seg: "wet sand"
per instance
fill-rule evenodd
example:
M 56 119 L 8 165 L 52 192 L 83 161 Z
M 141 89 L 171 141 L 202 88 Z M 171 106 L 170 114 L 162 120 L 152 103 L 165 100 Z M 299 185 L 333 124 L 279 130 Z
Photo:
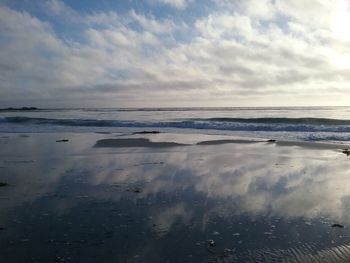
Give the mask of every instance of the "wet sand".
M 156 134 L 138 134 L 134 136 L 119 136 L 113 134 L 29 134 L 25 135 L 3 134 L 0 138 L 0 182 L 5 184 L 0 188 L 0 262 L 216 262 L 301 262 L 319 260 L 323 262 L 348 262 L 350 257 L 350 158 L 343 152 L 346 146 L 315 143 L 253 141 L 218 137 L 186 135 L 193 138 Z M 335 223 L 345 227 L 332 227 Z
M 134 147 L 161 148 L 174 147 L 196 145 L 212 145 L 235 144 L 249 144 L 264 143 L 275 144 L 278 146 L 297 146 L 303 148 L 317 149 L 324 150 L 336 150 L 344 152 L 345 154 L 350 150 L 350 145 L 346 145 L 333 143 L 311 142 L 285 141 L 268 140 L 238 139 L 215 139 L 215 135 L 211 140 L 206 140 L 190 143 L 184 143 L 164 141 L 153 141 L 152 138 L 131 138 L 113 139 L 115 138 L 107 139 L 101 139 L 96 142 L 95 147 L 118 147 L 123 148 Z M 177 136 L 178 141 L 180 136 Z

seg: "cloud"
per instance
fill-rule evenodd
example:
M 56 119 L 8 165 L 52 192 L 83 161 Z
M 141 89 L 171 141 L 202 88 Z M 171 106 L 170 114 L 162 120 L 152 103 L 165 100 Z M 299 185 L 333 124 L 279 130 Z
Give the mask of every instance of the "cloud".
M 154 17 L 147 17 L 143 15 L 137 13 L 133 10 L 131 10 L 129 14 L 129 16 L 132 20 L 136 22 L 145 30 L 156 33 L 163 33 L 172 32 L 176 27 L 175 23 L 172 21 L 168 19 L 161 22 L 157 21 Z
M 66 5 L 63 1 L 59 0 L 48 0 L 43 3 L 44 7 L 47 8 L 47 11 L 54 15 L 63 15 L 72 14 L 76 14 L 76 13 L 73 9 Z
M 182 10 L 183 9 L 185 9 L 191 0 L 152 0 L 156 3 L 158 3 L 171 6 L 171 7 Z
M 308 104 L 313 96 L 312 104 L 344 103 L 350 98 L 347 91 L 350 62 L 347 34 L 347 19 L 342 25 L 337 17 L 346 17 L 348 9 L 342 10 L 347 2 L 340 0 L 333 6 L 330 1 L 313 1 L 307 4 L 315 8 L 308 8 L 300 1 L 274 1 L 264 0 L 264 9 L 255 1 L 213 1 L 216 7 L 190 21 L 169 16 L 160 18 L 157 13 L 137 11 L 132 5 L 125 13 L 114 10 L 96 10 L 92 12 L 76 10 L 59 0 L 44 1 L 43 7 L 51 14 L 48 20 L 25 11 L 13 9 L 5 6 L 0 7 L 0 56 L 1 102 L 10 104 L 25 97 L 29 102 L 52 103 L 56 97 L 58 106 L 74 94 L 76 104 L 84 105 L 88 101 L 96 106 L 111 106 L 116 105 L 130 106 L 173 105 L 201 106 L 232 105 L 247 106 L 253 101 L 259 105 L 294 104 Z M 187 99 L 194 96 L 198 98 L 197 103 Z M 338 102 L 339 94 L 342 94 L 342 101 Z

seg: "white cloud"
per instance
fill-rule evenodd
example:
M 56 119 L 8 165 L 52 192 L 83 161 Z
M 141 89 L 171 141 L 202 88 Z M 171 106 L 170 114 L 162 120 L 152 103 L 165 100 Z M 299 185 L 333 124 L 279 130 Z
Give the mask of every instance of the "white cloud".
M 349 79 L 350 57 L 346 55 L 350 50 L 345 27 L 341 28 L 339 20 L 337 31 L 334 25 L 344 0 L 337 1 L 338 5 L 331 5 L 329 1 L 312 1 L 313 11 L 299 1 L 267 1 L 264 10 L 254 0 L 241 2 L 221 1 L 216 10 L 196 19 L 192 26 L 172 18 L 160 19 L 151 14 L 139 13 L 132 9 L 124 14 L 119 14 L 114 11 L 88 13 L 78 12 L 57 0 L 47 2 L 51 11 L 62 23 L 67 20 L 67 26 L 79 28 L 79 41 L 73 37 L 62 40 L 56 33 L 51 25 L 25 12 L 16 11 L 6 7 L 0 7 L 0 55 L 1 101 L 8 101 L 25 96 L 34 101 L 40 97 L 47 100 L 55 98 L 58 104 L 67 97 L 82 98 L 82 103 L 90 98 L 93 103 L 113 106 L 116 101 L 126 106 L 151 106 L 149 101 L 163 105 L 194 105 L 233 105 L 249 105 L 252 100 L 260 105 L 293 104 L 309 104 L 312 97 L 317 97 L 313 104 L 344 103 L 350 98 L 347 91 Z M 198 98 L 198 103 L 191 100 L 194 95 Z M 66 19 L 74 13 L 74 19 Z M 342 101 L 336 101 L 341 94 Z M 343 26 L 347 25 L 346 18 Z
M 178 9 L 185 9 L 190 1 L 191 0 L 152 0 L 156 3 L 159 3 L 171 6 L 172 7 Z
M 160 22 L 155 19 L 152 17 L 147 17 L 143 15 L 137 13 L 133 10 L 131 10 L 129 14 L 130 19 L 131 19 L 139 24 L 145 30 L 156 33 L 168 33 L 173 31 L 176 27 L 173 21 L 169 20 L 167 20 Z
M 79 13 L 67 5 L 61 0 L 47 0 L 42 2 L 42 5 L 44 9 L 49 15 L 62 17 L 70 22 L 76 22 L 78 21 L 80 17 Z

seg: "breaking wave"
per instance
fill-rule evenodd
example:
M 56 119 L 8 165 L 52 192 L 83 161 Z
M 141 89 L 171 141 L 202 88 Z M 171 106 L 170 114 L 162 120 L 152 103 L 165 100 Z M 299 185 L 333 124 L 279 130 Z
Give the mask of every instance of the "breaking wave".
M 158 122 L 146 121 L 131 121 L 109 120 L 85 119 L 58 119 L 42 118 L 20 117 L 6 117 L 1 119 L 1 122 L 21 124 L 44 125 L 78 126 L 95 127 L 124 127 L 155 128 L 180 128 L 218 130 L 241 131 L 249 131 L 296 132 L 334 132 L 332 133 L 350 132 L 350 120 L 345 120 L 321 118 L 219 118 L 197 119 L 189 119 L 170 121 L 162 121 Z

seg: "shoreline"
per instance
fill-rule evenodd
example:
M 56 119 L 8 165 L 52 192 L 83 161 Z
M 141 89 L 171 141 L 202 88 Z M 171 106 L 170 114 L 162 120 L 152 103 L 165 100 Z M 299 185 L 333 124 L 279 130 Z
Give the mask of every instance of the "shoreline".
M 181 143 L 173 141 L 156 141 L 150 140 L 155 137 L 152 135 L 151 139 L 143 137 L 141 138 L 109 138 L 97 140 L 94 147 L 135 147 L 145 147 L 150 148 L 165 147 L 173 147 L 198 146 L 232 144 L 251 144 L 260 143 L 273 144 L 277 146 L 285 147 L 289 146 L 290 147 L 297 146 L 302 148 L 317 149 L 329 149 L 346 151 L 349 150 L 350 146 L 340 144 L 332 143 L 315 142 L 299 141 L 280 141 L 268 139 L 267 140 L 263 140 L 231 139 L 220 139 L 206 140 L 200 141 L 196 143 Z
M 181 261 L 186 262 L 189 253 L 196 254 L 197 262 L 207 262 L 213 255 L 219 258 L 224 250 L 245 262 L 245 253 L 268 256 L 282 248 L 287 249 L 278 259 L 295 258 L 293 250 L 306 257 L 347 245 L 346 241 L 339 236 L 350 236 L 349 193 L 349 158 L 339 153 L 344 146 L 330 144 L 261 140 L 228 139 L 221 136 L 152 133 L 119 135 L 121 134 L 75 133 L 8 134 L 0 139 L 0 184 L 0 205 L 3 215 L 0 219 L 0 244 L 7 258 L 0 258 L 7 262 L 24 262 L 31 257 L 40 257 L 46 262 L 52 261 L 52 255 L 69 257 L 78 262 L 78 257 L 87 262 L 92 254 L 100 261 L 111 262 L 118 257 L 124 261 L 137 255 L 142 262 L 165 262 L 169 255 L 163 254 L 158 261 L 151 258 L 170 247 L 179 248 L 171 251 L 171 256 L 181 256 Z M 115 243 L 128 249 L 113 249 L 111 253 L 100 254 L 99 251 L 115 248 Z M 79 248 L 79 257 L 67 245 Z M 215 244 L 209 248 L 217 254 L 208 253 L 208 245 Z M 350 251 L 345 251 L 343 256 L 350 256 Z M 129 243 L 125 243 L 124 236 L 128 236 Z M 185 244 L 179 247 L 179 239 Z M 317 247 L 308 246 L 317 243 Z M 43 245 L 47 254 L 43 253 Z
M 219 134 L 191 133 L 174 133 L 170 131 L 150 131 L 139 129 L 132 131 L 115 131 L 77 132 L 61 132 L 63 131 L 51 132 L 0 132 L 0 138 L 6 138 L 10 136 L 27 137 L 39 135 L 42 136 L 56 136 L 60 140 L 64 137 L 84 135 L 91 137 L 99 137 L 94 144 L 93 147 L 127 148 L 132 147 L 139 147 L 156 148 L 196 146 L 203 146 L 233 144 L 251 144 L 262 143 L 284 147 L 294 147 L 294 146 L 311 149 L 336 150 L 346 151 L 350 150 L 350 141 L 348 144 L 344 144 L 335 142 L 313 141 L 281 140 L 268 138 L 264 139 L 263 138 L 243 137 L 235 135 Z

